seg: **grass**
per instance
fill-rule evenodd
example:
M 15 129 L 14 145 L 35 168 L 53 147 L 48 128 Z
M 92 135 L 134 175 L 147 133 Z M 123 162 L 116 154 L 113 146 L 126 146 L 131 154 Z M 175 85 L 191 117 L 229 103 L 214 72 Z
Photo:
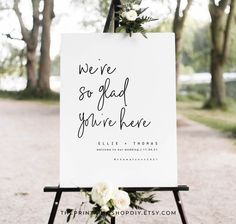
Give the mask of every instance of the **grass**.
M 201 102 L 188 101 L 184 101 L 182 102 L 178 102 L 177 105 L 177 110 L 179 114 L 181 114 L 190 119 L 221 131 L 226 133 L 235 138 L 236 138 L 236 104 L 232 105 L 227 111 L 219 110 L 208 110 L 202 109 L 203 103 Z
M 50 92 L 42 95 L 42 94 L 40 95 L 34 92 L 27 90 L 23 90 L 25 91 L 0 91 L 0 98 L 5 99 L 25 100 L 30 101 L 34 101 L 39 102 L 46 103 L 50 104 L 59 103 L 59 99 L 60 97 L 58 93 L 54 92 Z

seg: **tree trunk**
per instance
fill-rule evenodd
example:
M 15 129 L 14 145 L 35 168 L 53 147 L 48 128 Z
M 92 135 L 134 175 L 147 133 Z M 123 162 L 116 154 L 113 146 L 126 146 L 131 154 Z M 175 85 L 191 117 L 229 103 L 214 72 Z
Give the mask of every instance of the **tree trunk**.
M 211 97 L 209 103 L 208 103 L 210 107 L 215 107 L 219 106 L 220 107 L 224 106 L 225 98 L 225 86 L 223 77 L 224 69 L 224 64 L 222 56 L 224 37 L 224 21 L 225 19 L 224 12 L 219 11 L 212 13 L 211 33 L 212 35 L 212 48 L 213 48 L 211 52 L 211 67 L 210 69 L 212 77 L 211 88 Z
M 178 92 L 179 88 L 178 82 L 179 78 L 180 71 L 181 55 L 181 31 L 180 31 L 177 29 L 175 29 L 175 45 L 176 61 L 176 92 Z
M 26 45 L 26 49 L 27 51 L 26 56 L 27 62 L 26 66 L 27 74 L 27 89 L 34 90 L 36 89 L 37 82 L 36 71 L 36 66 L 37 62 L 36 55 L 36 51 L 38 43 L 38 38 L 40 22 L 39 17 L 39 6 L 40 0 L 31 0 L 32 4 L 33 14 L 33 26 L 31 30 L 28 30 L 25 25 L 22 16 L 22 14 L 19 9 L 19 4 L 20 0 L 14 0 L 14 6 L 13 8 L 15 12 L 19 22 L 21 30 L 22 38 Z
M 46 94 L 46 93 L 50 92 L 50 76 L 51 70 L 50 49 L 50 43 L 51 39 L 50 34 L 51 23 L 53 16 L 53 0 L 44 0 L 43 18 L 42 25 L 41 49 L 40 61 L 39 66 L 39 70 L 38 89 L 41 95 L 42 94 Z
M 181 54 L 181 40 L 184 26 L 187 16 L 189 10 L 192 4 L 193 0 L 188 0 L 187 3 L 186 7 L 182 10 L 181 9 L 181 0 L 177 0 L 176 8 L 173 23 L 173 31 L 175 34 L 175 44 L 176 62 L 176 92 L 178 93 L 179 86 L 178 83 L 180 70 Z
M 32 90 L 36 88 L 37 81 L 36 77 L 35 73 L 36 75 L 36 49 L 30 49 L 28 46 L 27 49 L 27 62 L 26 66 L 27 72 L 27 84 L 26 88 Z
M 211 64 L 211 72 L 212 76 L 211 83 L 211 97 L 209 103 L 208 103 L 210 107 L 224 107 L 226 94 L 225 93 L 225 85 L 223 76 L 224 70 L 224 66 L 220 60 L 219 59 L 219 55 L 217 55 L 212 49 Z
M 211 81 L 211 95 L 209 100 L 205 106 L 212 108 L 217 108 L 215 107 L 221 108 L 226 106 L 225 101 L 226 97 L 226 93 L 224 79 L 223 75 L 224 73 L 224 66 L 228 57 L 229 51 L 231 31 L 232 27 L 235 9 L 235 0 L 221 0 L 217 6 L 214 0 L 210 0 L 209 7 L 209 11 L 212 19 L 211 26 L 212 51 L 211 54 L 211 67 L 210 69 L 212 78 Z M 229 14 L 225 14 L 226 7 L 230 4 L 230 10 Z

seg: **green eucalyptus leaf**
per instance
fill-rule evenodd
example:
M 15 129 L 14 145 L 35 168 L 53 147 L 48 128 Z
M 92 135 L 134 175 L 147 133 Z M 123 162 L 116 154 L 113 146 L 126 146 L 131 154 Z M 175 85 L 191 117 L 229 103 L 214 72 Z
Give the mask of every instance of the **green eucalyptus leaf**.
M 126 31 L 126 28 L 123 26 L 118 26 L 120 27 L 116 28 L 116 32 L 121 33 Z

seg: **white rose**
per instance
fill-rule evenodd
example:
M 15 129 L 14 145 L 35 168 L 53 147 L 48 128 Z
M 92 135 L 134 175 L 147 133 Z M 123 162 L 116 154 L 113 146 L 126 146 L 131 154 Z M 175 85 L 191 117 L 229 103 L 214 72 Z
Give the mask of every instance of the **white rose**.
M 121 17 L 125 18 L 126 16 L 126 12 L 122 12 Z
M 133 6 L 132 4 L 132 9 L 136 11 L 140 10 L 140 6 L 138 4 L 134 4 Z
M 124 210 L 128 208 L 130 204 L 130 198 L 127 192 L 121 190 L 117 190 L 114 194 L 112 200 L 114 204 L 115 207 L 120 210 Z
M 92 189 L 91 196 L 92 196 L 92 200 L 96 203 L 101 206 L 106 205 L 107 203 L 112 197 L 114 190 L 113 186 L 111 184 L 103 182 L 99 182 L 101 183 L 97 183 Z
M 126 13 L 126 19 L 130 21 L 135 21 L 136 20 L 138 16 L 136 11 L 135 10 L 131 10 L 127 12 Z
M 101 208 L 101 211 L 104 212 L 108 212 L 109 211 L 109 207 L 107 205 L 103 205 Z

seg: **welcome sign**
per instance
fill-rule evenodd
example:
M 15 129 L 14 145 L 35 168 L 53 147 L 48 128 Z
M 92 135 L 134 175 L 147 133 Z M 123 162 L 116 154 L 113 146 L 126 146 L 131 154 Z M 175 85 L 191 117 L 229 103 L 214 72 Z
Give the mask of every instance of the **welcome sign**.
M 62 187 L 90 187 L 100 181 L 109 181 L 117 186 L 126 187 L 152 187 L 177 186 L 176 125 L 175 80 L 174 34 L 168 33 L 148 34 L 148 40 L 139 34 L 135 34 L 131 38 L 122 34 L 66 34 L 62 35 L 61 65 L 60 142 L 61 151 L 60 168 L 60 182 Z

